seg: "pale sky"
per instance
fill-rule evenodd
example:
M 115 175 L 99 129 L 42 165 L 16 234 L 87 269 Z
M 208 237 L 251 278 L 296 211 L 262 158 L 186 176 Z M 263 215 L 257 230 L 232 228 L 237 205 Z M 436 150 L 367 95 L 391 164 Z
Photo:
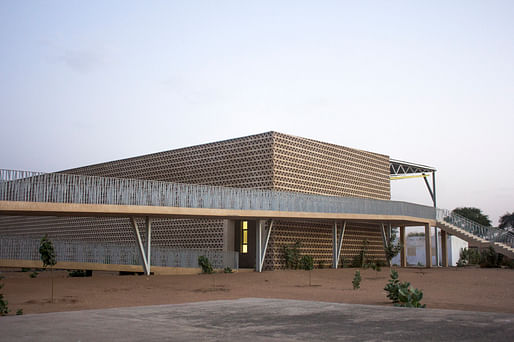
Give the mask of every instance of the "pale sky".
M 498 217 L 514 210 L 514 139 L 514 1 L 93 1 L 4 1 L 0 2 L 0 168 L 40 171 L 53 171 L 268 131 L 276 131 L 385 154 L 393 158 L 437 167 L 438 207 L 450 209 L 460 206 L 479 206 L 497 226 Z M 392 185 L 392 199 L 432 204 L 422 179 L 395 181 Z

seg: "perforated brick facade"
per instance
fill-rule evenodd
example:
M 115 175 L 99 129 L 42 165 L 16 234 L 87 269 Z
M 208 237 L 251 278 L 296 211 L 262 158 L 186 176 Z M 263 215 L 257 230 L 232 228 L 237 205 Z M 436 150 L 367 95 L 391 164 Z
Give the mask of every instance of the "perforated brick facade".
M 390 199 L 389 174 L 389 157 L 383 155 L 274 132 L 261 134 L 152 154 L 63 171 L 67 173 L 125 178 L 132 178 L 247 188 L 271 189 L 315 194 L 385 199 Z M 135 238 L 127 219 L 67 218 L 16 218 L 2 217 L 0 221 L 0 229 L 5 235 L 38 236 L 48 232 L 52 238 L 124 243 L 135 243 Z M 314 257 L 316 265 L 330 265 L 332 256 L 332 222 L 277 221 L 274 225 L 265 262 L 265 269 L 283 268 L 282 247 L 300 240 L 303 247 L 302 251 Z M 181 247 L 186 248 L 233 249 L 226 242 L 226 226 L 222 220 L 187 220 L 159 219 L 154 222 L 152 244 L 159 246 Z M 370 242 L 369 253 L 377 259 L 384 259 L 381 236 L 377 225 L 351 223 L 347 225 L 342 254 L 345 258 L 350 259 L 360 251 L 364 238 Z

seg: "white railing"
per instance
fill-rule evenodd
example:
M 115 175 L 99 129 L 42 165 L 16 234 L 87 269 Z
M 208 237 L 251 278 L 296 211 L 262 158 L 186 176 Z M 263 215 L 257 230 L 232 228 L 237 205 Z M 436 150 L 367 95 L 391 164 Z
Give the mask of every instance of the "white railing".
M 514 234 L 508 231 L 507 231 L 493 227 L 487 227 L 468 219 L 449 210 L 443 209 L 437 209 L 437 220 L 443 221 L 447 222 L 472 234 L 491 242 L 499 242 L 507 245 L 514 248 Z
M 222 209 L 287 211 L 308 212 L 339 213 L 390 215 L 408 216 L 429 219 L 435 219 L 435 208 L 406 202 L 347 197 L 325 196 L 268 190 L 236 188 L 145 180 L 63 174 L 59 173 L 32 173 L 24 171 L 0 170 L 0 201 L 23 201 L 65 203 L 132 205 Z

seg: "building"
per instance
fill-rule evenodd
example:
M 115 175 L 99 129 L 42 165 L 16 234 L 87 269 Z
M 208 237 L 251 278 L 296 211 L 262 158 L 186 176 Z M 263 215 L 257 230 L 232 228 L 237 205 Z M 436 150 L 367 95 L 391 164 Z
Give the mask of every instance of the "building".
M 390 200 L 390 176 L 395 168 L 413 168 L 417 172 L 435 172 L 435 169 L 414 164 L 393 162 L 388 156 L 275 132 L 268 132 L 249 136 L 92 165 L 61 171 L 61 173 L 83 175 L 211 185 L 239 188 L 260 189 L 319 195 L 386 200 Z M 256 264 L 256 220 L 200 219 L 176 219 L 163 218 L 154 220 L 152 228 L 152 246 L 239 252 L 239 266 L 251 268 Z M 4 236 L 41 236 L 48 233 L 52 239 L 129 244 L 136 242 L 129 220 L 120 218 L 58 217 L 4 217 L 0 218 L 0 230 Z M 274 220 L 265 256 L 263 268 L 268 270 L 285 268 L 282 248 L 300 241 L 302 253 L 313 256 L 315 265 L 320 267 L 333 265 L 333 222 L 325 220 Z M 353 220 L 347 222 L 342 244 L 340 261 L 350 262 L 360 251 L 364 243 L 368 244 L 368 256 L 377 261 L 385 261 L 383 234 L 376 222 L 369 222 L 365 220 Z
M 406 261 L 408 266 L 425 266 L 426 261 L 425 246 L 425 240 L 424 233 L 410 233 L 406 239 L 405 245 L 406 253 Z M 459 259 L 461 250 L 468 247 L 468 242 L 453 235 L 448 235 L 446 244 L 447 248 L 448 264 L 450 266 L 456 266 Z M 432 264 L 437 266 L 436 253 L 436 249 L 432 246 Z M 398 255 L 391 260 L 392 264 L 401 265 L 400 255 Z M 432 242 L 431 245 L 435 246 L 435 235 L 432 233 L 431 238 Z M 439 260 L 442 260 L 442 250 L 438 251 L 439 256 Z M 438 236 L 438 245 L 441 246 L 440 236 Z

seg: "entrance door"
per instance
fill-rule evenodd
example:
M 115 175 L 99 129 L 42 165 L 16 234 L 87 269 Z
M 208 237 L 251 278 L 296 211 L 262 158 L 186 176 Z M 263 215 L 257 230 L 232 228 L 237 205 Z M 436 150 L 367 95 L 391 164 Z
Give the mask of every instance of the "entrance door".
M 239 268 L 255 268 L 255 264 L 256 254 L 255 247 L 256 221 L 240 220 L 242 221 L 235 221 L 235 250 L 239 252 Z

